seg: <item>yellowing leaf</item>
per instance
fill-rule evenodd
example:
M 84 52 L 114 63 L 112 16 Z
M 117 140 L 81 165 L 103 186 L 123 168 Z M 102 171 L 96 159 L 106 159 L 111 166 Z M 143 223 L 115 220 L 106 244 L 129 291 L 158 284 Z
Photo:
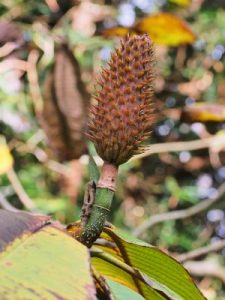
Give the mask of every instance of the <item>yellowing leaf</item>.
M 169 2 L 173 3 L 180 6 L 185 7 L 191 4 L 192 0 L 169 0 Z
M 197 103 L 187 107 L 183 110 L 182 117 L 183 118 L 188 121 L 195 122 L 199 122 L 197 121 L 204 122 L 224 122 L 225 120 L 225 105 L 220 104 L 206 103 Z
M 115 27 L 107 29 L 102 34 L 107 37 L 116 36 L 124 36 L 128 33 L 133 34 L 139 34 L 148 33 L 153 41 L 157 44 L 171 46 L 178 46 L 182 44 L 191 44 L 195 41 L 196 37 L 195 35 L 186 22 L 182 19 L 173 14 L 162 12 L 144 18 L 137 22 L 135 26 L 131 28 L 121 27 Z M 182 1 L 185 2 L 185 0 Z
M 114 281 L 126 287 L 127 287 L 135 292 L 140 292 L 141 289 L 141 293 L 145 298 L 147 300 L 153 299 L 156 300 L 162 300 L 166 299 L 159 294 L 159 293 L 149 286 L 147 286 L 138 279 L 134 280 L 134 278 L 123 270 L 112 264 L 99 258 L 93 257 L 92 260 L 92 264 L 98 272 L 108 280 L 109 279 Z
M 112 27 L 114 28 L 109 28 L 104 30 L 103 33 L 104 36 L 107 37 L 116 36 L 121 37 L 126 35 L 130 31 L 129 28 L 123 27 Z
M 4 174 L 5 173 L 12 167 L 13 163 L 13 158 L 11 154 L 7 145 L 8 144 L 2 143 L 0 143 L 0 175 Z
M 60 299 L 75 300 L 73 299 L 86 300 L 96 300 L 96 291 L 90 269 L 90 262 L 88 249 L 83 245 L 65 233 L 62 225 L 54 223 L 51 225 L 48 217 L 37 215 L 33 215 L 23 212 L 16 213 L 0 210 L 0 276 L 1 280 L 0 287 L 0 299 L 16 300 L 30 299 L 34 300 L 43 299 L 50 299 L 48 300 Z
M 155 14 L 144 18 L 137 23 L 135 27 L 136 32 L 141 33 L 148 33 L 154 42 L 157 44 L 172 46 L 177 46 L 183 44 L 190 44 L 194 42 L 196 38 L 194 34 L 190 28 L 185 21 L 175 15 L 169 13 L 161 12 L 162 13 Z
M 135 292 L 139 292 L 146 300 L 158 299 L 191 300 L 189 299 L 201 300 L 205 299 L 192 280 L 190 276 L 184 268 L 176 261 L 158 249 L 144 242 L 138 240 L 126 233 L 111 226 L 112 227 L 104 227 L 104 234 L 100 235 L 103 239 L 108 234 L 108 245 L 95 245 L 99 250 L 107 254 L 104 259 L 104 254 L 98 256 L 98 251 L 92 259 L 92 262 L 96 270 L 107 279 L 109 279 L 126 286 Z M 131 267 L 136 271 L 134 273 L 128 272 L 123 268 L 119 268 L 120 262 L 122 262 Z M 145 281 L 139 281 L 141 274 Z M 180 285 L 176 285 L 178 281 Z

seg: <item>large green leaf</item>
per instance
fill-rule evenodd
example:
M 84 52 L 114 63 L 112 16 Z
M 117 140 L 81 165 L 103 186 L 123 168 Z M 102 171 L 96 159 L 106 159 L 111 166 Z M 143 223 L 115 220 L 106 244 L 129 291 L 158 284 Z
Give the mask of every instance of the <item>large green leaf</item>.
M 164 300 L 162 299 L 166 299 L 156 291 L 150 286 L 146 284 L 141 280 L 135 276 L 133 276 L 114 264 L 112 264 L 104 259 L 99 259 L 98 255 L 94 255 L 92 258 L 92 263 L 98 272 L 106 278 L 115 281 L 120 284 L 123 285 L 144 296 L 145 299 Z M 98 242 L 95 244 L 100 252 L 106 253 L 116 259 L 120 262 L 124 262 L 123 256 L 120 251 L 118 247 L 112 243 L 112 241 L 110 237 L 104 233 L 102 233 L 101 237 L 104 238 L 104 245 L 98 244 Z M 139 274 L 141 278 L 143 274 Z M 91 248 L 94 250 L 96 248 Z
M 49 218 L 44 216 L 32 215 L 25 213 L 16 213 L 0 210 L 0 276 L 1 280 L 0 285 L 0 299 L 14 300 L 15 299 L 65 299 L 70 300 L 79 299 L 96 299 L 95 292 L 95 288 L 90 270 L 89 254 L 87 248 L 64 232 L 62 226 L 57 223 L 50 223 Z
M 158 249 L 134 238 L 117 229 L 105 227 L 105 232 L 102 236 L 107 243 L 103 246 L 99 244 L 98 249 L 121 261 L 134 269 L 138 276 L 142 275 L 146 280 L 146 284 L 142 283 L 138 282 L 138 287 L 134 284 L 137 283 L 137 278 L 128 274 L 129 278 L 125 281 L 124 278 L 125 278 L 121 272 L 126 273 L 126 270 L 119 270 L 119 267 L 112 264 L 110 267 L 110 262 L 100 258 L 94 258 L 93 263 L 95 267 L 103 276 L 132 288 L 132 280 L 134 280 L 133 284 L 136 288 L 134 289 L 144 296 L 147 299 L 162 299 L 185 300 L 200 300 L 205 299 L 194 283 L 187 271 L 183 267 L 181 264 Z M 153 289 L 161 294 L 161 298 L 159 298 L 159 294 L 151 295 L 149 293 L 149 285 Z M 114 246 L 112 242 L 115 242 L 116 246 Z

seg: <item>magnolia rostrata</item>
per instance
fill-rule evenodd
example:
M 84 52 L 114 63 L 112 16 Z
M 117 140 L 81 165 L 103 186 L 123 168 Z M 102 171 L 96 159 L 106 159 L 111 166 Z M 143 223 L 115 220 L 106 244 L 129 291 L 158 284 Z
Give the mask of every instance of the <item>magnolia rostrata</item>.
M 121 41 L 121 45 L 112 55 L 107 67 L 102 72 L 98 81 L 100 88 L 96 94 L 97 104 L 92 105 L 88 127 L 89 130 L 87 134 L 90 139 L 95 145 L 97 152 L 104 161 L 99 181 L 95 182 L 96 190 L 94 195 L 88 193 L 87 202 L 88 207 L 91 205 L 89 200 L 94 199 L 90 212 L 85 206 L 83 211 L 88 211 L 88 214 L 81 217 L 82 223 L 82 228 L 78 239 L 90 248 L 93 243 L 100 235 L 105 225 L 110 209 L 116 187 L 116 179 L 119 165 L 125 162 L 135 154 L 142 152 L 144 148 L 142 143 L 149 138 L 153 119 L 153 112 L 151 99 L 153 91 L 152 87 L 153 77 L 153 55 L 152 44 L 150 39 L 147 34 L 139 36 L 127 36 Z
M 92 105 L 90 118 L 88 126 L 89 130 L 87 134 L 90 140 L 94 143 L 99 156 L 106 162 L 117 166 L 124 163 L 134 155 L 143 151 L 143 147 L 142 143 L 149 138 L 153 119 L 153 111 L 151 98 L 153 91 L 152 85 L 154 76 L 153 67 L 153 54 L 152 43 L 148 35 L 127 35 L 121 42 L 121 46 L 112 53 L 108 66 L 102 72 L 98 81 L 100 88 L 96 93 L 95 98 L 98 104 Z

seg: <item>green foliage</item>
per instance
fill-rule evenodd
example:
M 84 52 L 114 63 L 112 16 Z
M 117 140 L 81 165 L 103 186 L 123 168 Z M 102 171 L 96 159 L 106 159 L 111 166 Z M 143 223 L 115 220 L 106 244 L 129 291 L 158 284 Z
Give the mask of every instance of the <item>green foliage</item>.
M 147 299 L 165 299 L 158 294 L 158 290 L 168 297 L 174 299 L 194 299 L 204 299 L 195 285 L 194 285 L 185 269 L 177 262 L 156 248 L 136 239 L 125 233 L 117 229 L 105 228 L 106 236 L 102 235 L 108 240 L 112 240 L 119 249 L 107 247 L 98 246 L 104 251 L 108 253 L 120 261 L 122 259 L 127 264 L 136 270 L 136 277 L 134 275 L 127 279 L 126 285 L 131 287 L 133 286 Z M 108 267 L 105 266 L 105 262 L 98 259 L 94 259 L 94 265 L 98 271 L 103 273 L 107 277 L 120 283 L 125 280 L 123 274 L 119 269 L 115 267 L 111 268 L 109 259 L 106 264 Z M 145 280 L 145 284 L 141 281 L 139 281 L 138 272 L 140 272 Z M 104 255 L 100 255 L 99 258 L 104 259 Z M 152 293 L 155 289 L 156 294 Z M 148 288 L 144 285 L 149 285 Z M 154 290 L 149 289 L 150 287 Z
M 0 289 L 0 298 L 15 299 L 39 299 L 40 295 L 50 299 L 64 298 L 71 299 L 95 299 L 96 291 L 92 276 L 88 249 L 65 232 L 62 225 L 53 222 L 47 217 L 18 212 L 14 213 L 0 210 L 0 267 L 1 282 Z M 96 245 L 90 250 L 92 257 L 91 265 L 99 275 L 104 277 L 115 299 L 126 299 L 121 297 L 128 297 L 134 300 L 142 299 L 161 300 L 170 298 L 177 300 L 193 299 L 197 300 L 204 299 L 192 281 L 186 270 L 177 262 L 156 248 L 136 239 L 118 229 L 105 227 L 102 237 L 103 241 L 110 242 L 109 246 Z M 7 231 L 10 227 L 10 235 Z M 112 248 L 111 243 L 115 243 Z
M 142 296 L 128 288 L 127 287 L 120 284 L 112 280 L 108 279 L 107 278 L 106 282 L 110 288 L 111 292 L 115 299 L 116 300 L 132 299 L 133 300 L 143 300 L 144 298 Z
M 180 187 L 177 182 L 173 177 L 167 177 L 166 181 L 165 183 L 168 190 L 171 194 L 171 196 L 176 198 L 178 201 L 183 202 L 188 202 L 193 204 L 197 202 L 197 188 L 192 186 L 184 186 Z
M 92 165 L 88 167 L 86 157 L 82 157 L 79 161 L 66 163 L 56 162 L 50 152 L 49 147 L 35 112 L 36 101 L 31 93 L 32 86 L 36 92 L 43 91 L 43 83 L 54 61 L 54 50 L 62 40 L 68 42 L 81 67 L 82 78 L 91 94 L 93 90 L 93 81 L 101 67 L 106 63 L 110 51 L 118 44 L 118 39 L 101 37 L 101 33 L 112 24 L 120 27 L 127 18 L 121 7 L 121 1 L 87 1 L 86 8 L 80 13 L 76 14 L 79 1 L 43 1 L 13 0 L 0 3 L 0 12 L 1 20 L 6 20 L 17 26 L 25 40 L 24 44 L 8 54 L 2 54 L 8 41 L 0 41 L 0 134 L 4 134 L 14 160 L 14 169 L 22 186 L 41 214 L 50 214 L 54 220 L 67 224 L 79 218 L 86 184 L 91 178 L 97 181 L 98 174 Z M 192 124 L 181 118 L 183 109 L 199 102 L 224 105 L 224 65 L 225 21 L 224 0 L 204 1 L 198 6 L 201 1 L 177 0 L 148 1 L 152 3 L 144 10 L 142 1 L 128 1 L 136 23 L 156 12 L 165 12 L 176 14 L 179 18 L 188 22 L 188 27 L 197 35 L 194 44 L 171 47 L 155 45 L 157 74 L 155 88 L 155 107 L 157 119 L 149 143 L 154 144 L 163 143 L 169 151 L 171 142 L 202 140 L 221 131 L 224 127 L 224 122 Z M 120 168 L 117 191 L 112 206 L 111 221 L 119 227 L 131 231 L 155 214 L 188 208 L 210 196 L 224 180 L 224 151 L 222 145 L 214 143 L 207 149 L 178 151 L 156 154 L 140 159 L 131 160 Z M 215 240 L 224 239 L 224 216 L 214 221 L 207 219 L 207 211 L 188 219 L 165 222 L 147 230 L 143 236 L 147 241 L 175 255 L 201 247 Z M 193 277 L 209 300 L 223 300 L 224 285 L 220 279 L 203 275 Z M 4 198 L 17 209 L 26 209 L 21 202 L 14 187 L 6 173 L 0 176 L 0 200 Z M 38 74 L 38 84 L 29 81 L 27 63 L 33 50 L 38 52 L 39 57 L 32 70 Z M 108 282 L 115 298 L 130 292 L 116 283 Z M 222 216 L 225 207 L 222 201 L 214 207 Z M 132 283 L 128 288 L 132 288 L 133 280 L 121 270 L 126 281 Z M 96 5 L 92 12 L 98 12 L 95 17 L 88 9 L 92 3 Z M 51 7 L 52 2 L 59 5 L 58 11 Z M 218 252 L 222 267 L 225 258 Z M 84 26 L 78 27 L 82 20 L 89 21 Z M 96 153 L 91 151 L 95 161 L 99 164 Z M 11 32 L 4 35 L 2 26 L 0 36 L 10 36 Z M 183 151 L 187 160 L 182 160 Z M 53 248 L 49 255 L 54 257 Z M 76 22 L 81 15 L 81 21 Z M 5 206 L 1 200 L 0 205 Z

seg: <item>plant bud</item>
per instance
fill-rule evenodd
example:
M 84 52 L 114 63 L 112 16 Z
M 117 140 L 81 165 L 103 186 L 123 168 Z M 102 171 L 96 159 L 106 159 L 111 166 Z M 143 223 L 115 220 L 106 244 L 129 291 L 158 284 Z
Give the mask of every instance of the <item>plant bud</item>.
M 153 54 L 152 43 L 147 34 L 139 36 L 138 35 L 126 36 L 121 42 L 120 47 L 113 52 L 107 67 L 102 71 L 98 82 L 100 88 L 96 93 L 96 98 L 97 103 L 91 107 L 90 114 L 90 118 L 88 126 L 89 130 L 87 135 L 94 144 L 98 153 L 103 160 L 117 166 L 124 163 L 134 155 L 144 151 L 143 142 L 149 138 L 153 121 L 153 111 L 151 99 L 153 92 L 152 84 L 154 75 L 153 68 Z

